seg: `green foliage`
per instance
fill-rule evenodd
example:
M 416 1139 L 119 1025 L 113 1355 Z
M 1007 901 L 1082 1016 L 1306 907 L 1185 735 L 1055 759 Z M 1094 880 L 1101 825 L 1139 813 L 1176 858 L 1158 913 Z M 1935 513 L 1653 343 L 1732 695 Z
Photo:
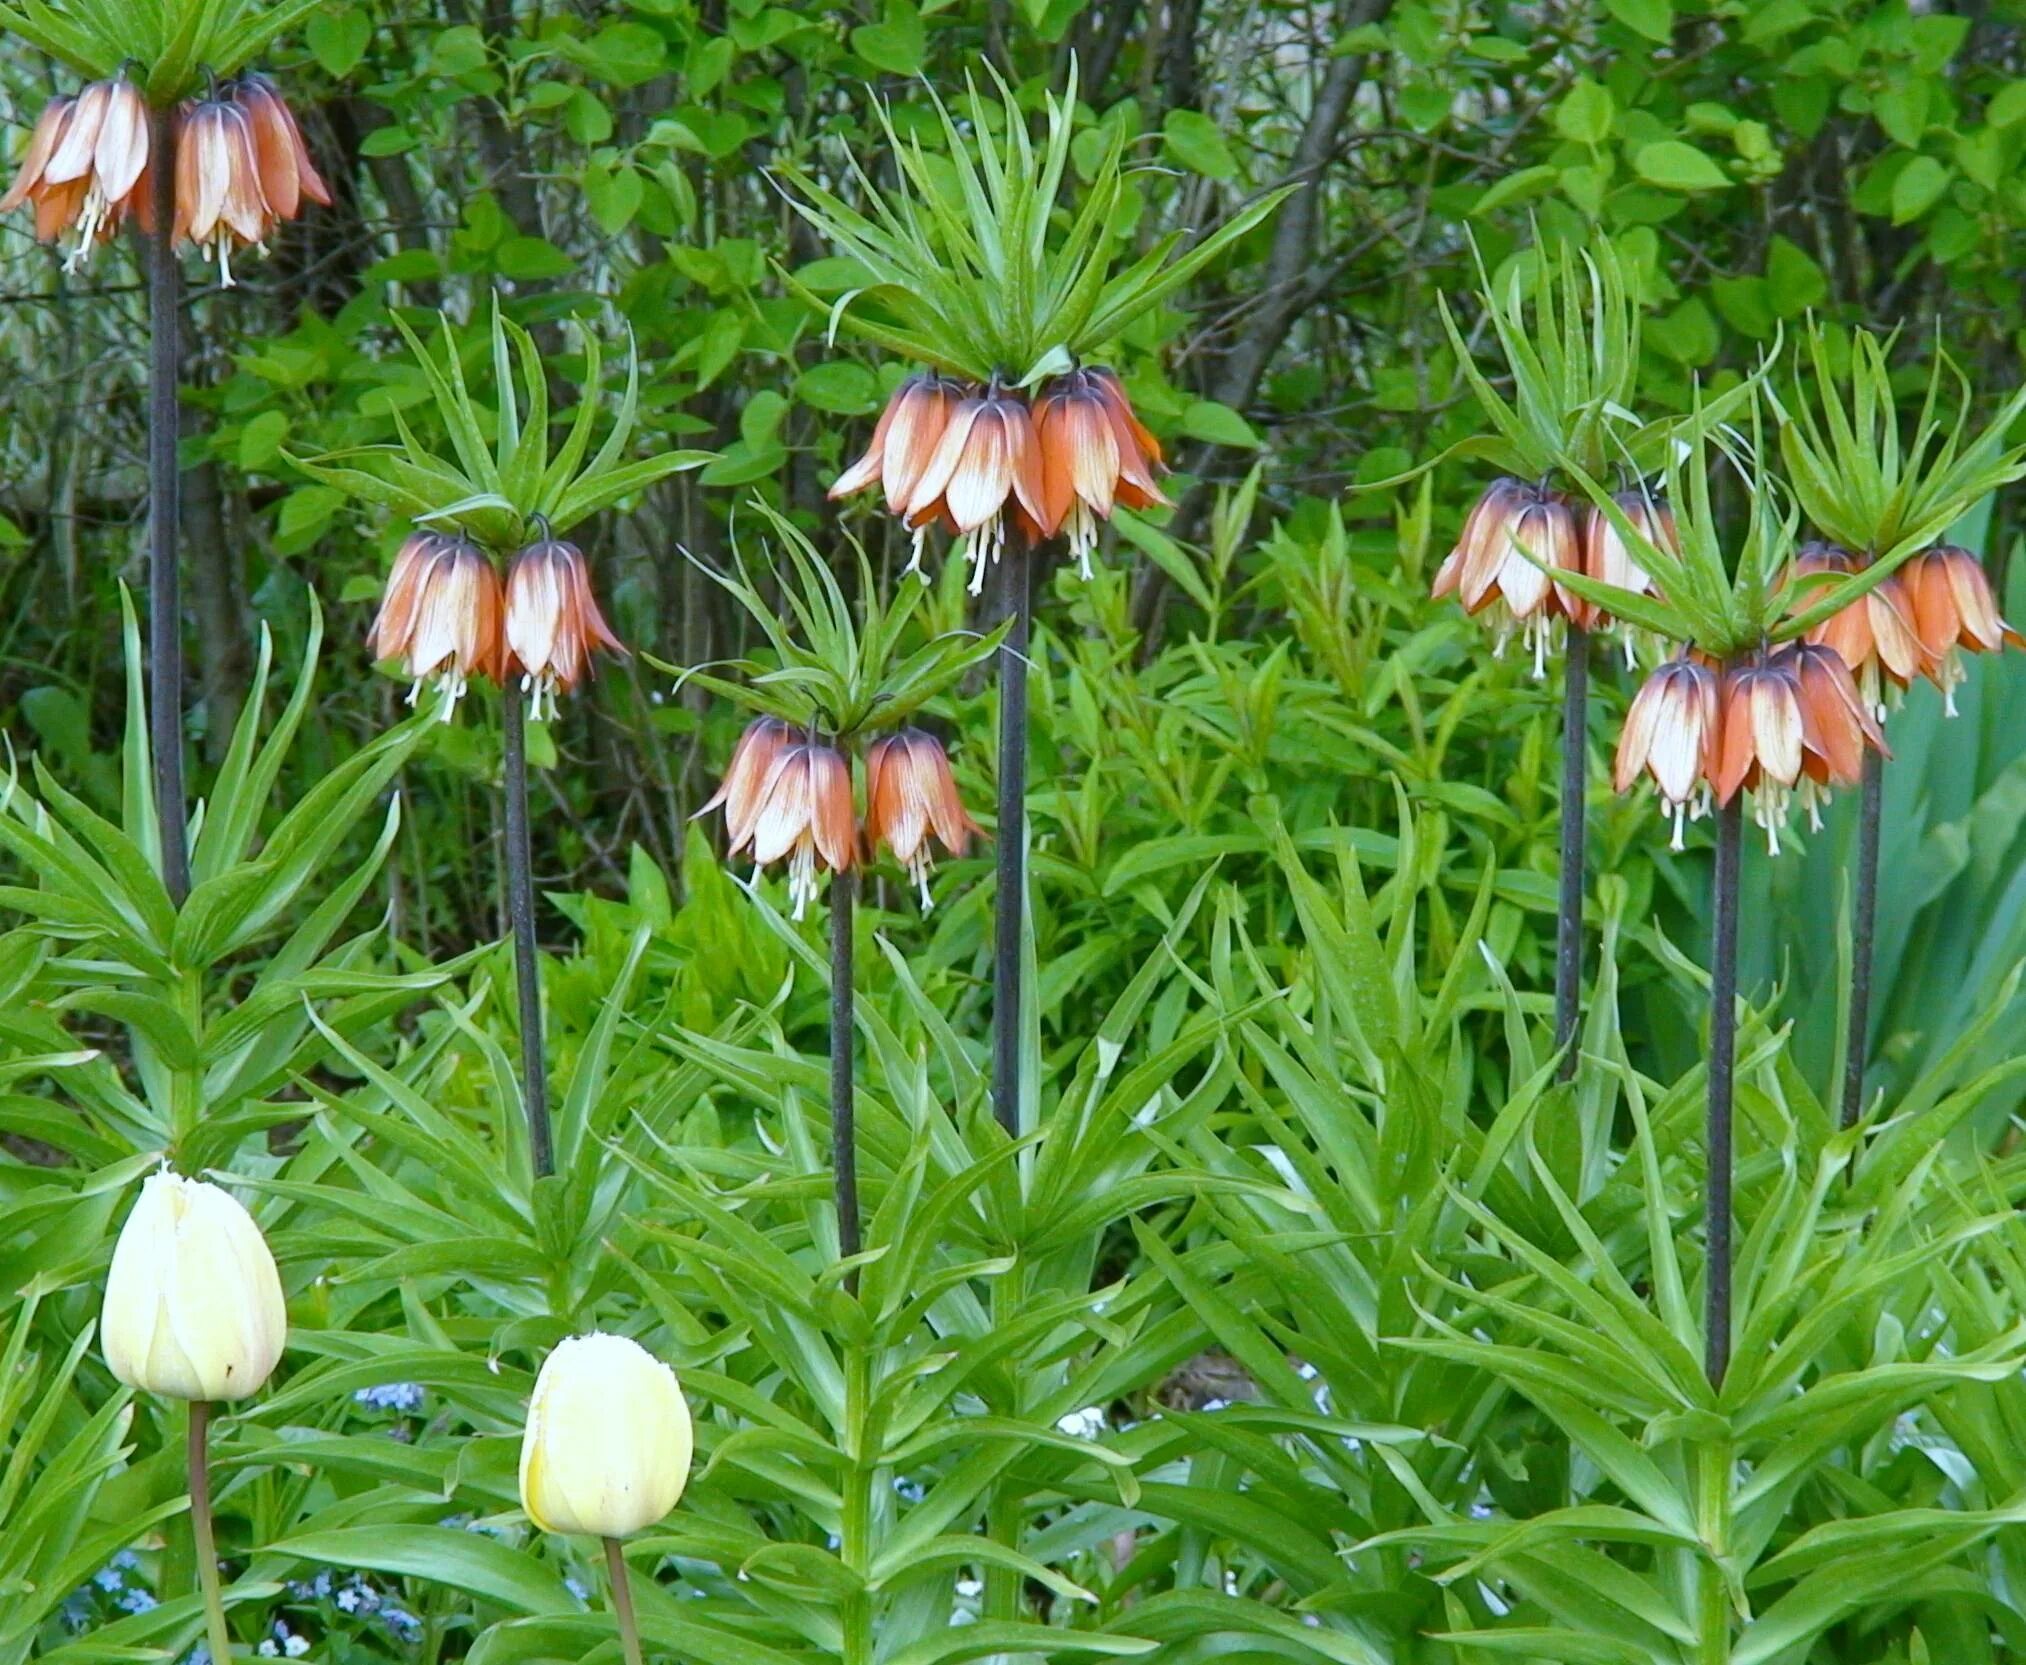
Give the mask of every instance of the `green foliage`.
M 312 477 L 366 503 L 389 507 L 409 521 L 451 524 L 493 550 L 515 550 L 546 529 L 560 536 L 595 513 L 645 490 L 677 471 L 710 461 L 709 452 L 676 450 L 648 459 L 624 461 L 638 417 L 638 359 L 629 352 L 627 386 L 596 455 L 589 452 L 604 400 L 599 346 L 588 330 L 579 330 L 586 357 L 583 390 L 562 445 L 552 455 L 547 375 L 530 333 L 504 316 L 494 303 L 488 378 L 494 431 L 488 440 L 481 407 L 473 400 L 449 320 L 439 320 L 444 362 L 441 366 L 398 316 L 393 320 L 423 371 L 436 413 L 458 460 L 451 464 L 420 445 L 396 405 L 392 412 L 402 445 L 366 447 L 290 461 Z
M 817 724 L 837 736 L 898 724 L 943 694 L 995 652 L 1007 631 L 1004 625 L 984 634 L 952 630 L 912 643 L 910 627 L 927 587 L 903 582 L 890 604 L 880 597 L 869 562 L 858 549 L 858 603 L 848 600 L 836 576 L 799 529 L 763 502 L 755 510 L 776 540 L 771 547 L 786 559 L 770 568 L 790 617 L 783 618 L 770 607 L 740 551 L 738 575 L 712 574 L 758 627 L 769 649 L 767 662 L 748 661 L 741 667 L 751 681 L 733 681 L 700 669 L 662 667 L 754 710 L 770 713 L 799 726 Z
M 111 77 L 130 64 L 139 66 L 138 80 L 152 104 L 167 105 L 190 96 L 203 85 L 205 75 L 228 76 L 242 69 L 274 39 L 296 27 L 314 11 L 318 0 L 287 0 L 263 6 L 252 0 L 162 0 L 150 6 L 107 4 L 98 0 L 19 0 L 0 6 L 0 26 L 79 74 L 95 79 Z
M 1047 138 L 1038 149 L 1027 132 L 1025 114 L 1002 79 L 996 110 L 968 85 L 969 131 L 963 133 L 932 89 L 929 99 L 942 128 L 944 151 L 932 161 L 917 142 L 903 141 L 884 105 L 876 113 L 903 182 L 898 192 L 883 192 L 854 157 L 850 177 L 868 205 L 857 210 L 792 161 L 779 169 L 793 206 L 858 267 L 850 290 L 831 308 L 830 321 L 904 357 L 983 381 L 1002 376 L 1023 387 L 1072 367 L 1183 286 L 1270 214 L 1289 190 L 1271 192 L 1176 258 L 1183 237 L 1173 232 L 1116 275 L 1112 268 L 1127 231 L 1122 210 L 1125 131 L 1116 125 L 1099 137 L 1103 148 L 1081 164 L 1087 188 L 1065 230 L 1055 236 L 1055 213 L 1071 158 L 1076 82 L 1073 70 L 1063 96 L 1043 95 Z M 1227 158 L 1215 157 L 1208 171 L 1231 173 Z M 1199 131 L 1194 146 L 1200 160 L 1207 145 Z M 892 320 L 867 316 L 867 301 Z
M 592 1546 L 533 1533 L 516 1505 L 515 1444 L 542 1352 L 592 1325 L 626 1331 L 671 1361 L 698 1410 L 699 1471 L 683 1507 L 628 1546 L 653 1653 L 711 1665 L 1002 1656 L 1482 1665 L 1484 1660 L 1862 1664 L 2006 1659 L 2025 1648 L 2019 1106 L 2020 666 L 1984 662 L 1946 728 L 1918 689 L 1893 721 L 1876 1035 L 1839 1036 L 1849 812 L 1770 862 L 1749 857 L 1740 1063 L 1740 1267 L 1734 1375 L 1719 1395 L 1700 1383 L 1706 851 L 1660 849 L 1649 807 L 1592 790 L 1593 967 L 1579 1072 L 1558 1084 L 1549 1037 L 1556 822 L 1553 696 L 1489 661 L 1425 587 L 1475 484 L 1416 463 L 1484 436 L 1475 380 L 1544 445 L 1602 484 L 1633 447 L 1648 475 L 1672 472 L 1684 557 L 1661 575 L 1668 623 L 1720 642 L 1780 620 L 1773 578 L 1808 500 L 1753 488 L 1771 450 L 1740 388 L 1813 309 L 1826 355 L 1804 401 L 1776 376 L 1788 473 L 1847 485 L 1840 413 L 1901 437 L 1904 529 L 2009 465 L 2012 435 L 1950 393 L 1946 342 L 1985 388 L 2017 380 L 2017 192 L 2026 110 L 2009 69 L 2015 26 L 1813 0 L 1723 12 L 1701 0 L 1613 0 L 1549 13 L 1399 4 L 1328 18 L 1284 6 L 461 9 L 335 0 L 269 42 L 340 205 L 283 228 L 262 283 L 193 292 L 184 403 L 196 897 L 166 907 L 143 710 L 118 584 L 141 520 L 137 279 L 122 244 L 91 290 L 22 238 L 0 243 L 0 579 L 9 597 L 0 822 L 0 1657 L 181 1658 L 199 1634 L 178 1412 L 116 1387 L 94 1339 L 98 1286 L 133 1185 L 164 1153 L 213 1170 L 254 1207 L 279 1256 L 293 1320 L 276 1383 L 216 1430 L 231 1622 L 242 1648 L 307 1641 L 311 1658 L 506 1662 L 616 1657 Z M 961 581 L 917 586 L 882 519 L 857 544 L 821 495 L 900 367 L 963 296 L 915 281 L 914 230 L 974 240 L 967 295 L 991 291 L 963 162 L 1070 283 L 988 318 L 957 317 L 976 373 L 1037 365 L 1112 313 L 1108 346 L 1142 413 L 1185 466 L 1173 518 L 1120 515 L 1118 558 L 1089 583 L 1043 575 L 1033 650 L 1029 1140 L 1007 1142 L 984 1106 L 990 975 L 986 859 L 950 863 L 950 896 L 927 918 L 870 880 L 858 913 L 857 1065 L 866 1248 L 843 1281 L 827 1166 L 827 960 L 688 820 L 738 721 L 713 678 L 804 719 L 814 709 L 945 725 L 971 801 L 996 771 L 995 700 L 963 672 L 995 638 L 965 616 Z M 537 512 L 595 548 L 617 624 L 684 675 L 609 669 L 577 711 L 530 734 L 558 1172 L 528 1181 L 509 958 L 495 943 L 496 740 L 484 727 L 397 721 L 355 635 L 396 518 L 443 517 L 510 546 Z M 852 160 L 896 204 L 907 238 L 880 293 L 811 234 L 769 179 L 809 181 L 882 235 Z M 1870 1054 L 1873 1099 L 1854 1134 L 1827 1107 L 1850 1044 Z M 30 116 L 48 90 L 29 52 L 0 56 L 4 110 Z M 2003 572 L 2015 540 L 2009 502 L 1962 536 Z M 1599 666 L 1591 750 L 1607 754 L 1627 684 Z M 1436 299 L 1483 281 L 1499 307 L 1445 329 Z M 1564 398 L 1584 432 L 1536 435 L 1528 401 Z M 629 336 L 627 389 L 600 391 L 601 344 Z M 997 99 L 953 95 L 981 55 L 1004 71 Z

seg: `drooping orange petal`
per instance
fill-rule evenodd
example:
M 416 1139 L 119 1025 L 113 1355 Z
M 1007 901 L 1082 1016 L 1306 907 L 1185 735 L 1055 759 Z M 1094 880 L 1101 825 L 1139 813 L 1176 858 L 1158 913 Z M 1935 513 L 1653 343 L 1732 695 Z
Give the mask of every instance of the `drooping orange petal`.
M 88 84 L 79 94 L 61 138 L 43 168 L 43 180 L 51 185 L 87 178 L 91 173 L 100 132 L 111 101 L 113 83 L 105 80 Z
M 970 427 L 962 451 L 941 498 L 961 533 L 974 530 L 999 512 L 1013 487 L 1015 464 L 1004 410 L 994 401 L 980 409 Z
M 849 495 L 882 480 L 885 439 L 907 392 L 907 384 L 903 383 L 880 413 L 869 444 L 863 454 L 840 474 L 828 489 L 827 496 L 833 500 Z M 888 507 L 895 507 L 897 495 L 890 480 L 887 485 Z
M 143 173 L 150 150 L 149 113 L 138 91 L 123 80 L 116 83 L 96 142 L 93 169 L 100 191 L 109 203 L 118 204 L 125 202 Z
M 763 867 L 789 853 L 810 828 L 812 802 L 811 748 L 804 742 L 785 749 L 775 760 L 760 793 L 757 811 L 749 828 L 754 862 Z
M 61 237 L 79 218 L 89 186 L 87 179 L 80 178 L 57 184 L 44 184 L 35 195 L 35 236 L 40 242 L 52 242 Z
M 291 125 L 276 95 L 256 80 L 241 84 L 236 98 L 246 117 L 251 149 L 262 194 L 272 211 L 283 220 L 295 218 L 301 198 L 301 184 L 296 161 L 297 146 Z
M 14 180 L 0 201 L 0 212 L 10 212 L 21 204 L 42 182 L 47 164 L 64 135 L 77 102 L 69 96 L 59 96 L 44 107 L 31 134 L 30 141 Z
M 1750 691 L 1741 673 L 1732 673 L 1727 679 L 1721 697 L 1721 730 L 1716 777 L 1713 783 L 1719 804 L 1728 805 L 1741 787 L 1748 785 L 1755 774 L 1756 761 Z
M 264 241 L 274 220 L 261 186 L 249 121 L 239 109 L 227 106 L 224 112 L 224 144 L 229 160 L 223 217 L 237 237 L 249 245 Z
M 882 436 L 875 434 L 875 444 L 883 446 L 881 467 L 888 510 L 902 513 L 936 450 L 956 402 L 939 376 L 918 377 L 901 389 L 891 409 L 893 420 Z
M 972 431 L 984 408 L 983 396 L 962 399 L 951 414 L 933 453 L 908 498 L 903 512 L 910 527 L 923 526 L 940 514 L 950 515 L 954 527 L 954 516 L 946 501 L 947 489 L 959 466 L 964 462 Z
M 1010 399 L 1003 404 L 1003 421 L 1006 435 L 1013 496 L 1025 512 L 1024 525 L 1032 524 L 1028 534 L 1030 541 L 1037 542 L 1059 530 L 1059 523 L 1050 520 L 1043 488 L 1040 453 L 1031 415 L 1024 400 Z
M 1877 661 L 1893 679 L 1904 688 L 1924 669 L 1925 655 L 1911 619 L 1905 588 L 1895 573 L 1864 598 L 1866 626 Z M 1853 670 L 1861 667 L 1861 661 L 1844 654 L 1845 665 Z

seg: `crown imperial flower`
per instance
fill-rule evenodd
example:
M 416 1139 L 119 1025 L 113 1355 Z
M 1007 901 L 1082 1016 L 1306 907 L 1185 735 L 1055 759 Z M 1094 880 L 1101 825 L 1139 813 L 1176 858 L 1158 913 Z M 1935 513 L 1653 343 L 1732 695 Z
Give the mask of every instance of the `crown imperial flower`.
M 898 387 L 881 413 L 865 453 L 839 476 L 827 493 L 834 500 L 878 484 L 890 511 L 904 516 L 915 488 L 933 457 L 959 403 L 978 392 L 976 386 L 927 370 L 907 378 Z
M 1753 792 L 1755 822 L 1767 832 L 1769 849 L 1777 855 L 1780 831 L 1797 791 L 1818 828 L 1820 803 L 1831 785 L 1857 785 L 1866 744 L 1884 753 L 1884 741 L 1839 655 L 1827 647 L 1812 645 L 1779 649 L 1755 655 L 1726 671 L 1721 694 L 1721 737 L 1714 786 L 1718 803 L 1728 804 L 1741 789 Z
M 521 671 L 533 696 L 534 713 L 539 720 L 545 694 L 549 711 L 553 714 L 558 694 L 576 689 L 588 672 L 593 651 L 600 649 L 623 655 L 625 649 L 609 628 L 596 603 L 584 555 L 574 544 L 547 538 L 522 550 L 515 558 L 507 580 L 504 603 L 504 633 L 510 667 Z
M 74 271 L 97 243 L 111 239 L 132 209 L 145 209 L 145 182 L 150 152 L 149 112 L 138 90 L 122 76 L 91 82 L 75 98 L 59 97 L 44 108 L 13 184 L 0 200 L 0 212 L 10 211 L 28 200 L 35 205 L 37 239 L 53 242 L 75 227 L 78 240 L 64 267 Z
M 1640 595 L 1655 595 L 1658 589 L 1610 518 L 1593 505 L 1584 520 L 1582 542 L 1582 570 L 1591 578 Z M 1615 493 L 1613 500 L 1636 532 L 1657 548 L 1670 554 L 1679 555 L 1679 537 L 1675 517 L 1668 504 L 1642 487 Z M 1613 618 L 1606 609 L 1564 592 L 1561 598 L 1572 620 L 1588 630 L 1619 630 L 1628 669 L 1636 662 L 1636 629 Z
M 1910 559 L 1900 571 L 1916 634 L 1927 659 L 1927 674 L 1943 690 L 1947 715 L 1956 715 L 1954 692 L 1967 676 L 1962 660 L 1964 652 L 1996 652 L 2005 646 L 2026 647 L 2026 640 L 2001 617 L 1984 568 L 1972 553 L 1958 546 L 1940 545 Z
M 1847 666 L 1871 711 L 1883 717 L 1888 686 L 1901 692 L 1927 668 L 1927 656 L 1913 622 L 1910 597 L 1902 572 L 1894 572 L 1866 594 L 1808 631 L 1805 641 L 1832 648 Z M 1858 572 L 1865 563 L 1840 546 L 1819 541 L 1803 545 L 1796 555 L 1793 568 L 1796 578 L 1822 573 L 1840 576 Z M 1805 606 L 1808 596 L 1797 592 L 1793 607 Z
M 1136 510 L 1169 502 L 1155 482 L 1154 471 L 1163 464 L 1159 442 L 1139 421 L 1117 376 L 1107 368 L 1086 366 L 1045 383 L 1034 401 L 1034 423 L 1040 455 L 1046 535 L 1062 530 L 1085 578 L 1091 576 L 1090 557 L 1096 543 L 1098 522 L 1109 520 L 1116 502 Z
M 445 719 L 474 674 L 502 680 L 504 652 L 502 585 L 490 559 L 466 538 L 418 530 L 403 544 L 392 566 L 382 605 L 369 634 L 370 649 L 377 660 L 397 660 L 413 684 L 407 702 L 414 704 L 424 682 L 433 679 L 450 693 Z
M 987 567 L 998 561 L 1009 532 L 1009 516 L 1018 518 L 1018 532 L 1033 540 L 1050 534 L 1043 496 L 1040 453 L 1031 413 L 1024 396 L 995 382 L 988 387 L 968 394 L 958 401 L 908 500 L 905 519 L 916 534 L 909 570 L 919 571 L 926 529 L 938 521 L 963 538 L 972 567 L 970 594 L 981 592 Z
M 733 829 L 729 854 L 736 856 L 748 850 L 757 868 L 787 858 L 793 917 L 800 920 L 818 891 L 818 871 L 844 872 L 854 864 L 856 826 L 849 764 L 836 748 L 807 739 L 783 744 L 772 758 L 751 802 L 750 813 Z
M 1505 477 L 1491 483 L 1470 512 L 1456 545 L 1438 571 L 1432 590 L 1434 597 L 1457 594 L 1470 615 L 1486 614 L 1498 635 L 1494 654 L 1501 655 L 1516 628 L 1533 653 L 1535 676 L 1544 676 L 1546 656 L 1553 644 L 1555 621 L 1569 614 L 1574 597 L 1550 579 L 1553 570 L 1581 571 L 1584 551 L 1573 511 L 1567 502 L 1548 488 Z
M 930 833 L 953 855 L 963 855 L 970 835 L 980 830 L 961 804 L 945 750 L 936 737 L 913 727 L 874 742 L 866 754 L 866 840 L 870 847 L 886 846 L 908 871 L 918 889 L 925 912 L 932 904 L 927 879 L 933 868 Z
M 1719 689 L 1717 675 L 1704 664 L 1683 656 L 1658 667 L 1636 693 L 1622 728 L 1614 765 L 1614 789 L 1622 794 L 1644 773 L 1651 776 L 1673 825 L 1672 848 L 1681 850 L 1684 821 L 1696 819 L 1707 811 L 1711 780 L 1715 776 L 1719 733 Z

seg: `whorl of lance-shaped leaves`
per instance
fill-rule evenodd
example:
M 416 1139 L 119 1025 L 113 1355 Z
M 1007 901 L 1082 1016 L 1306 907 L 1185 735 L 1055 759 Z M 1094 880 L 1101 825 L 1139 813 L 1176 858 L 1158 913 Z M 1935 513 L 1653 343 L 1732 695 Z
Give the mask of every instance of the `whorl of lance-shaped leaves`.
M 1513 261 L 1495 283 L 1473 239 L 1482 304 L 1512 378 L 1513 396 L 1508 401 L 1478 368 L 1445 296 L 1437 300 L 1459 366 L 1495 433 L 1461 443 L 1453 454 L 1484 456 L 1518 477 L 1543 478 L 1560 468 L 1578 468 L 1599 476 L 1620 459 L 1643 472 L 1657 465 L 1665 449 L 1660 424 L 1641 425 L 1633 411 L 1640 351 L 1640 316 L 1621 256 L 1609 239 L 1599 238 L 1593 248 L 1578 250 L 1566 242 Z
M 2014 393 L 1982 429 L 1970 435 L 1972 392 L 1961 370 L 1938 347 L 1918 416 L 1904 435 L 1888 361 L 1898 331 L 1882 339 L 1862 328 L 1851 333 L 1846 371 L 1838 373 L 1829 330 L 1811 318 L 1787 398 L 1772 395 L 1787 472 L 1800 510 L 1820 533 L 1852 551 L 1873 557 L 1866 569 L 1839 581 L 1827 574 L 1812 576 L 1809 605 L 1797 615 L 1789 635 L 1820 623 L 1889 575 L 1896 567 L 1940 538 L 1949 526 L 1987 495 L 2026 474 L 2026 447 L 2007 442 L 2007 434 L 2026 406 L 2026 387 Z M 1944 417 L 1945 382 L 1953 382 L 1955 412 Z
M 1554 579 L 1622 620 L 1726 658 L 1800 633 L 1785 613 L 1785 583 L 1799 529 L 1799 512 L 1782 500 L 1778 484 L 1767 470 L 1760 402 L 1762 382 L 1756 375 L 1721 397 L 1723 404 L 1742 418 L 1749 431 L 1716 421 L 1698 386 L 1688 418 L 1667 431 L 1672 442 L 1659 472 L 1675 521 L 1679 552 L 1660 547 L 1627 515 L 1608 487 L 1582 466 L 1563 465 L 1623 540 L 1630 555 L 1652 578 L 1660 594 L 1639 594 L 1579 573 L 1556 569 Z M 1727 536 L 1713 505 L 1711 476 L 1718 461 L 1735 469 L 1744 488 L 1743 537 Z
M 927 589 L 905 581 L 883 602 L 864 549 L 852 541 L 859 576 L 857 604 L 848 599 L 831 566 L 787 517 L 757 499 L 753 506 L 766 522 L 773 546 L 763 555 L 781 596 L 783 612 L 770 607 L 748 572 L 744 551 L 734 539 L 735 574 L 703 569 L 745 609 L 765 636 L 774 663 L 748 659 L 725 664 L 744 680 L 730 681 L 705 668 L 681 669 L 644 656 L 683 682 L 694 681 L 750 709 L 839 737 L 896 725 L 956 684 L 969 669 L 994 654 L 1006 632 L 1004 623 L 991 633 L 944 632 L 908 648 L 909 624 Z
M 947 151 L 933 154 L 896 132 L 886 103 L 874 100 L 873 109 L 900 172 L 896 186 L 883 191 L 852 156 L 846 167 L 863 205 L 855 207 L 801 166 L 784 162 L 774 172 L 792 207 L 863 271 L 865 280 L 830 307 L 831 333 L 842 327 L 911 360 L 979 381 L 999 375 L 1024 386 L 1071 367 L 1186 283 L 1273 212 L 1289 189 L 1268 192 L 1178 257 L 1184 233 L 1171 232 L 1123 271 L 1111 271 L 1121 241 L 1124 132 L 1114 127 L 1073 215 L 1057 213 L 1070 158 L 1077 87 L 1074 66 L 1064 96 L 1044 95 L 1046 139 L 1037 146 L 1009 86 L 990 70 L 1000 100 L 991 103 L 967 80 L 968 125 L 963 128 L 931 89 L 926 94 L 941 124 Z M 822 301 L 792 277 L 787 280 L 814 305 Z
M 461 530 L 486 548 L 512 551 L 533 540 L 540 523 L 558 537 L 596 512 L 677 472 L 712 460 L 708 451 L 680 450 L 645 459 L 625 460 L 638 408 L 639 364 L 629 338 L 627 385 L 596 455 L 589 450 L 603 408 L 602 355 L 597 339 L 580 321 L 577 326 L 586 358 L 582 396 L 559 448 L 551 452 L 548 384 L 539 350 L 527 332 L 501 314 L 495 302 L 491 333 L 492 408 L 489 415 L 472 396 L 448 320 L 441 320 L 441 364 L 397 315 L 394 321 L 424 373 L 455 460 L 439 456 L 418 441 L 398 407 L 391 412 L 402 443 L 347 448 L 307 459 L 288 458 L 299 469 L 361 501 L 383 506 L 416 523 Z
M 318 10 L 321 0 L 149 0 L 0 0 L 0 34 L 17 36 L 88 79 L 108 78 L 130 64 L 141 66 L 133 78 L 156 107 L 173 104 L 203 87 L 206 75 L 222 78 L 238 72 L 272 40 Z

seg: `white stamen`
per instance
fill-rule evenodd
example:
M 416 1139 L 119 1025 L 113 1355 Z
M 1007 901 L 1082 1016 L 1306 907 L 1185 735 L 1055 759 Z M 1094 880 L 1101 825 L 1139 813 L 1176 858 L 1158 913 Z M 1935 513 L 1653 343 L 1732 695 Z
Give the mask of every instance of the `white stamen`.
M 1070 550 L 1077 560 L 1081 577 L 1087 582 L 1093 577 L 1091 556 L 1096 546 L 1098 534 L 1096 518 L 1089 507 L 1080 497 L 1073 502 L 1064 527 Z
M 815 867 L 815 850 L 813 837 L 805 835 L 797 844 L 790 856 L 788 872 L 790 897 L 793 904 L 792 917 L 799 922 L 804 918 L 808 903 L 816 897 L 818 889 Z

